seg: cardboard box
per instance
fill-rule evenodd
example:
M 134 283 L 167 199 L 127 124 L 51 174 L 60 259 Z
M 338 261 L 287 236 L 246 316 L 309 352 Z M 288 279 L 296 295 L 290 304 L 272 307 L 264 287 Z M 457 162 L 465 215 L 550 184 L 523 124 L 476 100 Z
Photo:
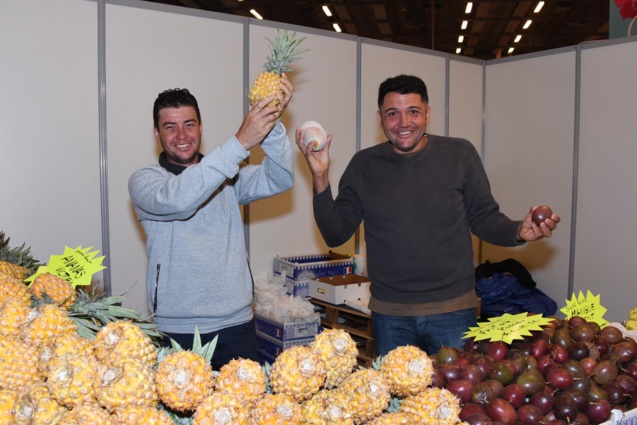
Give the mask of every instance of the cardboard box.
M 256 331 L 283 342 L 310 338 L 318 334 L 320 329 L 320 316 L 316 314 L 312 319 L 303 321 L 292 321 L 283 323 L 260 315 L 255 315 Z
M 335 253 L 331 251 L 325 254 L 308 255 L 285 257 L 278 256 L 274 259 L 273 272 L 276 274 L 285 276 L 285 285 L 289 294 L 303 297 L 307 297 L 309 293 L 308 281 L 312 278 L 318 278 L 326 276 L 349 274 L 353 272 L 354 262 L 351 256 Z
M 275 361 L 279 354 L 288 348 L 299 345 L 310 345 L 314 340 L 314 336 L 307 338 L 299 339 L 288 341 L 281 341 L 258 331 L 257 332 L 257 344 L 259 357 L 262 362 L 267 362 L 271 364 Z
M 343 304 L 347 301 L 353 301 L 370 298 L 370 290 L 369 292 L 370 283 L 368 277 L 354 274 L 345 274 L 347 275 L 331 276 L 318 278 L 309 280 L 309 296 L 332 304 L 338 305 Z

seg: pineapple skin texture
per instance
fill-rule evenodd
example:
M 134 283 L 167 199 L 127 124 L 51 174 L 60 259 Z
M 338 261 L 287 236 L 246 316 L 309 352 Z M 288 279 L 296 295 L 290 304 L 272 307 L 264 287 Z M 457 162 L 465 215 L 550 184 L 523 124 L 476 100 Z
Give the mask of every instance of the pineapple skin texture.
M 426 390 L 418 394 L 406 397 L 402 402 L 398 411 L 403 412 L 411 416 L 414 424 L 421 424 L 425 425 L 430 424 L 449 425 L 453 425 L 461 422 L 458 417 L 460 412 L 460 404 L 458 399 L 449 391 L 445 389 L 435 387 L 431 387 Z
M 292 398 L 283 394 L 266 394 L 256 402 L 250 413 L 249 418 L 248 425 L 304 425 L 304 420 L 301 405 Z
M 106 362 L 121 358 L 134 358 L 139 359 L 151 367 L 155 366 L 157 359 L 157 352 L 150 338 L 145 334 L 141 328 L 130 321 L 124 320 L 120 320 L 109 323 L 98 331 L 93 344 L 95 357 L 101 362 Z
M 323 389 L 302 404 L 303 415 L 306 425 L 353 425 L 354 421 L 353 417 L 347 413 L 347 409 L 343 397 L 337 392 Z
M 214 376 L 211 365 L 200 355 L 191 351 L 179 351 L 171 354 L 158 364 L 155 380 L 158 394 L 162 402 L 176 411 L 185 412 L 196 410 L 197 406 L 214 390 Z
M 67 409 L 57 403 L 57 402 L 51 395 L 44 383 L 38 382 L 28 387 L 19 395 L 14 408 L 14 423 L 17 425 L 41 425 L 56 424 L 61 415 L 65 413 Z
M 310 398 L 319 391 L 324 384 L 326 379 L 325 363 L 309 346 L 294 346 L 285 350 L 277 357 L 270 370 L 270 385 L 274 393 L 280 393 L 291 397 L 300 403 Z
M 81 404 L 74 407 L 73 409 L 66 412 L 61 415 L 59 423 L 55 425 L 113 425 L 110 414 L 104 409 L 96 404 L 90 403 L 85 404 Z
M 268 71 L 264 71 L 257 76 L 249 92 L 248 97 L 250 102 L 250 106 L 252 107 L 261 100 L 269 96 L 275 95 L 277 93 L 281 92 L 279 85 L 281 76 L 275 73 Z M 270 104 L 275 105 L 279 104 L 279 100 L 275 98 Z
M 0 337 L 11 337 L 20 338 L 20 327 L 27 317 L 30 311 L 30 308 L 26 306 L 23 302 L 13 298 L 8 298 L 0 307 Z
M 389 387 L 382 374 L 374 369 L 359 369 L 348 376 L 336 390 L 344 399 L 349 413 L 354 419 L 355 424 L 361 424 L 367 422 L 383 413 L 387 409 L 391 397 Z
M 77 296 L 75 288 L 67 281 L 57 276 L 48 273 L 44 273 L 37 276 L 29 288 L 29 292 L 37 298 L 43 299 L 45 293 L 59 306 L 68 311 L 74 303 Z
M 8 299 L 12 298 L 15 299 L 24 305 L 28 307 L 30 306 L 30 294 L 25 284 L 18 278 L 11 275 L 0 272 L 0 305 L 5 303 Z
M 357 364 L 358 349 L 355 342 L 348 333 L 340 329 L 327 329 L 316 336 L 311 348 L 322 358 L 326 365 L 326 380 L 324 386 L 329 389 L 336 387 L 348 376 L 352 373 Z
M 4 389 L 0 389 L 0 425 L 13 425 L 13 409 L 15 406 L 18 394 L 15 390 Z
M 173 421 L 167 413 L 154 407 L 130 406 L 115 413 L 112 417 L 112 425 L 174 425 Z
M 267 383 L 266 376 L 260 364 L 253 360 L 241 359 L 234 359 L 220 368 L 219 372 L 215 378 L 215 383 L 216 391 L 235 395 L 240 397 L 247 403 L 254 402 L 267 392 Z
M 434 370 L 433 363 L 426 352 L 415 346 L 402 346 L 394 349 L 387 353 L 381 364 L 380 371 L 383 376 L 390 386 L 390 392 L 394 395 L 401 397 L 417 394 L 425 390 L 430 386 Z
M 159 401 L 155 386 L 155 370 L 139 359 L 127 358 L 121 358 L 112 362 L 99 364 L 93 385 L 98 403 L 107 410 L 112 413 L 130 406 L 156 407 Z
M 63 405 L 69 409 L 73 409 L 76 405 L 87 402 L 92 402 L 96 403 L 95 392 L 92 385 L 95 378 L 98 365 L 97 361 L 92 355 L 82 354 L 56 356 L 50 363 L 50 370 L 46 384 L 53 397 L 57 400 L 59 404 Z
M 18 279 L 22 281 L 28 277 L 29 273 L 29 269 L 25 267 L 4 260 L 0 260 L 0 273 L 2 273 Z
M 232 394 L 219 392 L 216 391 L 207 397 L 199 404 L 193 417 L 192 425 L 248 425 L 248 421 L 249 411 L 245 400 Z
M 411 415 L 403 412 L 386 412 L 370 421 L 365 425 L 413 425 L 414 421 Z
M 77 327 L 66 311 L 52 304 L 43 304 L 31 310 L 25 321 L 21 327 L 21 339 L 36 346 L 40 346 L 60 334 L 65 333 L 76 333 Z
M 40 381 L 37 365 L 37 348 L 19 339 L 10 337 L 0 338 L 0 388 L 20 391 Z

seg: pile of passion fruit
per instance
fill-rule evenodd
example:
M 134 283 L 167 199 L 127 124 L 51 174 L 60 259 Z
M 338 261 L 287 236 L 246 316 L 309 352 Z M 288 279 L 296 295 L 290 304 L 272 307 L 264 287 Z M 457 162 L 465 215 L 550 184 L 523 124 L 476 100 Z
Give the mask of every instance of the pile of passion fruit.
M 471 425 L 503 424 L 526 425 L 583 425 L 603 423 L 611 417 L 613 409 L 627 411 L 637 407 L 637 342 L 629 337 L 625 337 L 621 330 L 612 326 L 602 327 L 579 316 L 572 316 L 568 320 L 556 318 L 541 331 L 532 332 L 532 336 L 508 344 L 501 341 L 480 341 L 468 340 L 463 350 L 445 347 L 433 356 L 435 368 L 432 384 L 447 389 L 456 395 L 461 403 L 460 419 Z

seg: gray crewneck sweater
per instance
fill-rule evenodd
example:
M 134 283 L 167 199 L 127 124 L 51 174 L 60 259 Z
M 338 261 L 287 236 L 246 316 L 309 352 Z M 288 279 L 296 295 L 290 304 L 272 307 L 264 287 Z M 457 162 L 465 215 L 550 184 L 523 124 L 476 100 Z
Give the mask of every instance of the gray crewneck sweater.
M 194 333 L 196 325 L 200 333 L 208 333 L 249 321 L 252 317 L 253 285 L 248 263 L 240 204 L 245 204 L 286 191 L 293 186 L 293 160 L 290 141 L 283 125 L 279 121 L 261 145 L 266 155 L 261 165 L 246 165 L 242 163 L 249 155 L 234 136 L 205 155 L 198 164 L 191 165 L 177 176 L 157 164 L 144 167 L 134 173 L 129 180 L 129 191 L 135 210 L 147 236 L 148 267 L 146 284 L 149 308 L 160 331 L 174 333 Z
M 511 220 L 499 211 L 499 207 L 492 195 L 487 177 L 479 156 L 473 145 L 468 140 L 429 135 L 428 143 L 421 151 L 409 156 L 396 154 L 388 142 L 359 151 L 351 160 L 339 183 L 339 192 L 335 201 L 330 188 L 314 196 L 314 211 L 317 224 L 328 246 L 339 246 L 348 240 L 363 220 L 364 224 L 368 273 L 373 297 L 381 301 L 402 304 L 424 303 L 447 300 L 469 292 L 475 285 L 471 232 L 489 243 L 504 246 L 515 246 L 520 222 Z

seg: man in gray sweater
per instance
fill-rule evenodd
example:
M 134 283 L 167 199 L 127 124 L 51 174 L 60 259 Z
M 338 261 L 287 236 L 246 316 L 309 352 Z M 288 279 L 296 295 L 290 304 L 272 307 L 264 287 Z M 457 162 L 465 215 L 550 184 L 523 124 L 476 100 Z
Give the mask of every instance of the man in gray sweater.
M 378 96 L 378 119 L 388 141 L 357 152 L 352 158 L 340 180 L 337 196 L 334 200 L 328 176 L 330 135 L 324 150 L 316 151 L 303 145 L 303 134 L 299 128 L 296 132 L 297 144 L 307 159 L 313 178 L 315 220 L 328 246 L 335 247 L 345 243 L 364 220 L 368 275 L 371 283 L 369 308 L 372 312 L 373 333 L 378 355 L 383 355 L 399 345 L 415 345 L 432 354 L 444 346 L 463 347 L 462 334 L 476 324 L 476 296 L 471 233 L 492 244 L 512 246 L 550 236 L 560 220 L 559 215 L 552 215 L 539 225 L 532 222 L 532 207 L 523 220 L 513 221 L 503 214 L 491 193 L 487 176 L 478 153 L 468 140 L 431 135 L 426 132 L 431 112 L 426 86 L 419 77 L 400 75 L 389 79 L 380 84 Z
M 129 179 L 129 192 L 137 215 L 146 233 L 148 262 L 147 279 L 147 294 L 149 308 L 160 331 L 186 349 L 191 348 L 196 327 L 201 335 L 204 344 L 219 335 L 212 362 L 213 369 L 217 370 L 232 359 L 239 357 L 258 360 L 255 329 L 251 304 L 253 300 L 253 283 L 248 261 L 240 206 L 286 191 L 293 186 L 293 160 L 290 143 L 280 117 L 292 97 L 293 87 L 284 74 L 280 84 L 281 92 L 260 101 L 247 113 L 236 134 L 204 155 L 200 154 L 202 122 L 196 98 L 185 89 L 167 90 L 159 94 L 154 104 L 154 136 L 163 149 L 158 164 L 146 166 L 135 172 Z M 247 165 L 243 162 L 250 154 L 250 149 L 260 144 L 266 156 L 260 165 Z M 276 97 L 278 105 L 270 104 Z

